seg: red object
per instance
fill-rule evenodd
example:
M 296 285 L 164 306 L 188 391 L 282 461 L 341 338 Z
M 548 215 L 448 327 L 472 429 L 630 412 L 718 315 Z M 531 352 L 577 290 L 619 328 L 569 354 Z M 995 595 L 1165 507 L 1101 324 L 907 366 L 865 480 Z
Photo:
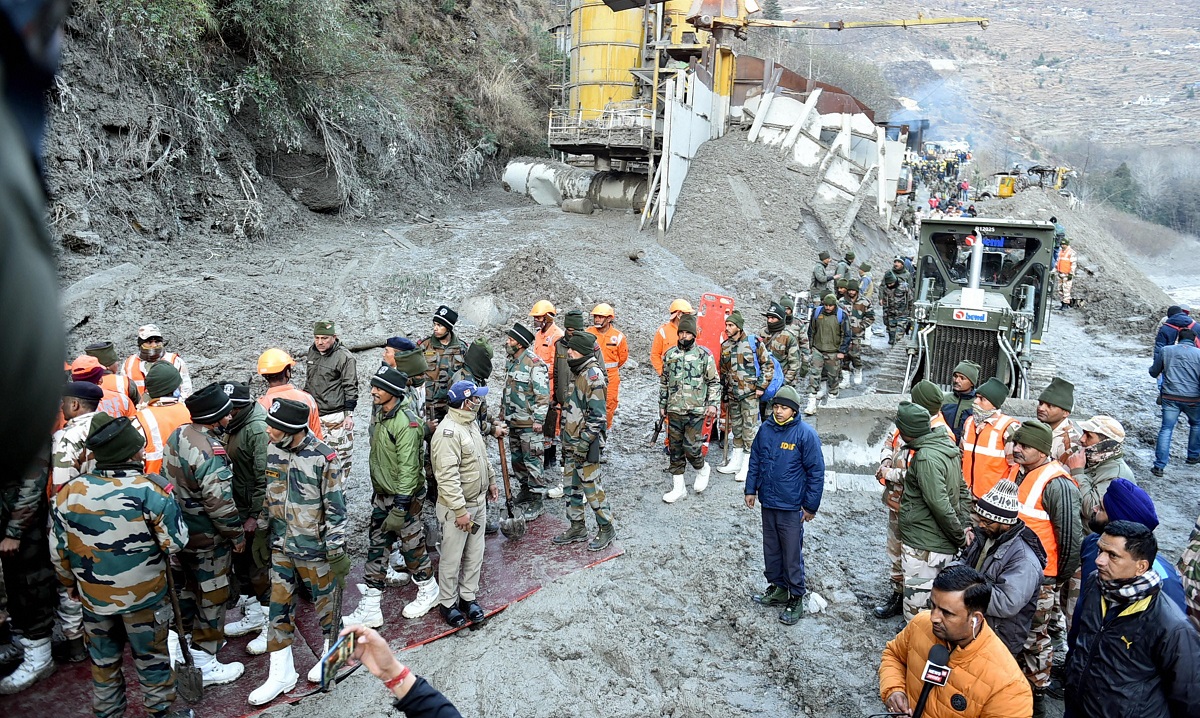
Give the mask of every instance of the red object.
M 697 323 L 700 334 L 696 341 L 711 352 L 719 370 L 722 343 L 725 338 L 724 327 L 726 319 L 734 310 L 734 298 L 713 293 L 707 293 L 701 296 L 697 318 Z M 701 433 L 705 438 L 702 450 L 702 456 L 707 456 L 711 437 L 716 419 L 706 417 Z
M 395 687 L 402 683 L 411 673 L 409 666 L 404 666 L 401 672 L 394 678 L 385 682 L 384 685 L 390 691 L 394 691 Z

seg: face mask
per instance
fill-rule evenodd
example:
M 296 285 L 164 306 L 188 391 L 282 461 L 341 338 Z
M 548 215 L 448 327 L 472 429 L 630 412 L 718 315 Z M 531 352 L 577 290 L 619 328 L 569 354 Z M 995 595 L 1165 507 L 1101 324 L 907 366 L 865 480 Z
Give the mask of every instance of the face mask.
M 577 373 L 587 361 L 590 357 L 584 356 L 576 359 L 568 359 L 568 365 L 573 372 Z
M 506 344 L 506 352 L 509 357 L 513 357 L 517 355 L 522 348 L 519 346 L 515 346 L 511 344 Z
M 690 339 L 686 340 L 682 339 L 678 339 L 678 346 L 685 351 L 691 348 L 695 344 L 695 339 Z
M 158 361 L 163 356 L 163 347 L 142 348 L 139 352 L 142 360 L 146 362 L 151 363 Z
M 989 410 L 982 409 L 978 403 L 974 403 L 973 406 L 973 414 L 981 421 L 987 421 L 994 417 L 999 411 L 995 409 Z
M 782 321 L 777 320 L 773 319 L 769 319 L 766 324 L 768 332 L 774 333 L 781 330 L 784 324 Z

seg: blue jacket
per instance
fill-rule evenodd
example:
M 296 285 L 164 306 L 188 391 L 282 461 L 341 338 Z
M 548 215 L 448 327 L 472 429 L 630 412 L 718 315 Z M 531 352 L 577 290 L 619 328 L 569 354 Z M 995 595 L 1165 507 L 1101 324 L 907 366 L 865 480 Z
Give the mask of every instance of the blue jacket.
M 773 414 L 761 426 L 752 444 L 745 490 L 746 495 L 756 495 L 764 508 L 788 511 L 806 510 L 815 514 L 819 507 L 823 490 L 825 469 L 820 441 L 816 431 L 797 416 L 784 425 L 777 424 Z
M 1167 318 L 1163 324 L 1158 329 L 1155 340 L 1154 355 L 1157 357 L 1163 347 L 1173 345 L 1177 342 L 1179 330 L 1189 328 L 1196 330 L 1194 320 L 1188 315 L 1181 312 Z
M 1188 343 L 1165 346 L 1156 354 L 1149 372 L 1152 377 L 1161 378 L 1160 391 L 1164 399 L 1181 399 L 1187 401 L 1194 401 L 1200 398 L 1200 348 Z

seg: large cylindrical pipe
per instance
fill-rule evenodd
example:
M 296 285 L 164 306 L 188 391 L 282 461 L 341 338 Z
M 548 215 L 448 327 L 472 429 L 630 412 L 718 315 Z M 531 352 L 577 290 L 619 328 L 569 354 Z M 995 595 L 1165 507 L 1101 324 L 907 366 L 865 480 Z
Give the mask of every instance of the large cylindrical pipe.
M 980 287 L 984 242 L 984 237 L 981 229 L 977 227 L 975 231 L 975 235 L 970 262 L 969 279 L 968 289 L 977 289 Z
M 569 166 L 562 163 L 524 158 L 511 161 L 506 168 L 503 178 L 503 185 L 506 190 L 527 195 L 542 205 L 560 205 L 567 199 L 589 199 L 595 207 L 603 209 L 641 211 L 646 202 L 648 189 L 646 177 L 639 174 L 611 172 L 597 172 Z

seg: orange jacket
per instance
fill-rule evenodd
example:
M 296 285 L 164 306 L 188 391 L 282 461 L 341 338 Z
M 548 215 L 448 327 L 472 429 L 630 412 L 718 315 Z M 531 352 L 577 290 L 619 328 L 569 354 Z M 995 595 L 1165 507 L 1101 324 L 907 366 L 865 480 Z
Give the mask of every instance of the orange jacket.
M 657 373 L 661 376 L 664 364 L 663 358 L 667 350 L 677 345 L 678 341 L 678 332 L 677 325 L 673 322 L 667 322 L 660 326 L 654 337 L 650 355 L 650 360 Z
M 1074 250 L 1069 246 L 1063 246 L 1060 249 L 1055 269 L 1059 274 L 1074 274 L 1076 269 L 1076 258 Z
M 281 398 L 299 401 L 309 406 L 309 428 L 317 438 L 323 440 L 323 433 L 320 421 L 319 412 L 315 399 L 309 393 L 296 389 L 291 383 L 274 387 L 268 388 L 267 392 L 256 401 L 265 409 L 269 411 L 272 399 Z
M 966 646 L 952 651 L 949 660 L 950 673 L 946 685 L 933 687 L 928 697 L 923 714 L 924 718 L 1029 718 L 1033 712 L 1032 691 L 1018 664 L 1004 644 L 985 622 L 976 639 Z M 938 639 L 933 635 L 930 611 L 922 611 L 892 640 L 888 642 L 883 652 L 879 673 L 881 701 L 897 691 L 903 691 L 908 698 L 910 709 L 915 707 L 923 687 L 922 674 L 930 650 Z
M 553 387 L 555 364 L 555 343 L 566 334 L 563 329 L 552 323 L 546 331 L 535 331 L 533 347 L 536 355 L 546 364 L 548 369 L 550 386 Z
M 115 418 L 122 416 L 132 418 L 136 415 L 136 408 L 129 396 L 118 392 L 101 387 L 103 392 L 103 398 L 98 405 L 98 411 L 105 413 Z
M 1060 478 L 1066 478 L 1078 487 L 1078 482 L 1058 461 L 1049 461 L 1026 475 L 1019 485 L 1018 496 L 1019 506 L 1018 517 L 1032 530 L 1037 534 L 1047 555 L 1044 576 L 1057 577 L 1059 562 L 1057 537 L 1049 515 L 1042 502 L 1043 491 L 1049 481 Z
M 137 426 L 146 441 L 144 460 L 146 473 L 154 473 L 161 474 L 165 442 L 178 427 L 192 422 L 190 413 L 182 401 L 171 399 L 159 399 L 136 413 Z
M 974 415 L 968 416 L 962 429 L 962 466 L 964 481 L 976 499 L 981 498 L 1002 479 L 1013 479 L 1019 467 L 1009 462 L 1006 453 L 1006 438 L 1008 433 L 1015 430 L 1019 423 L 1012 417 L 997 413 L 993 421 L 977 423 Z
M 127 396 L 133 401 L 138 402 L 134 398 L 134 392 L 137 391 L 135 386 L 127 377 L 116 374 L 109 373 L 102 376 L 99 384 L 103 389 L 113 391 Z
M 592 325 L 585 330 L 596 336 L 605 363 L 605 367 L 611 381 L 614 376 L 618 376 L 619 369 L 628 360 L 628 347 L 626 339 L 622 332 L 611 325 L 604 332 Z

